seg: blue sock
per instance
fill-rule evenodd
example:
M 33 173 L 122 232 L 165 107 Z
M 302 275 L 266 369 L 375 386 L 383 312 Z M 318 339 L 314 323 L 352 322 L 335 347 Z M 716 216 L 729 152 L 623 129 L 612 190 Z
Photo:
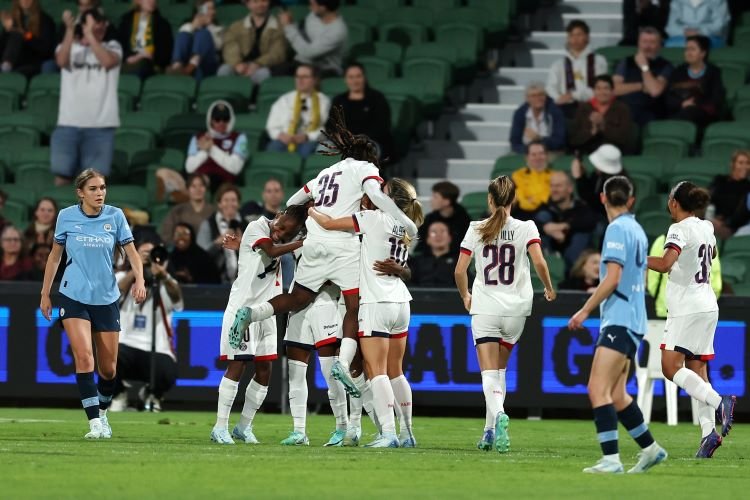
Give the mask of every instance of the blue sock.
M 80 395 L 83 408 L 89 420 L 96 418 L 99 418 L 99 399 L 97 396 L 97 388 L 94 379 L 94 372 L 88 372 L 86 373 L 76 373 L 76 380 Z
M 628 431 L 631 436 L 641 448 L 646 448 L 655 442 L 643 417 L 642 413 L 634 399 L 630 405 L 618 413 L 618 419 Z
M 106 410 L 109 408 L 113 395 L 115 387 L 116 382 L 116 378 L 108 380 L 99 375 L 98 380 L 98 392 L 99 406 L 101 410 Z
M 597 437 L 604 455 L 613 455 L 619 453 L 618 442 L 618 434 L 617 427 L 618 425 L 617 414 L 613 405 L 607 404 L 593 409 L 595 425 L 597 432 Z

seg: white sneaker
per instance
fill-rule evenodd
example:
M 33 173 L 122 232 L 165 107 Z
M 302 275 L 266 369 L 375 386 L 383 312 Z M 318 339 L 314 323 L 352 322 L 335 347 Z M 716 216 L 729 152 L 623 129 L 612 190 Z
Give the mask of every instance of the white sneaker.
M 620 474 L 624 472 L 623 466 L 621 462 L 617 460 L 613 460 L 607 459 L 603 457 L 595 465 L 583 469 L 583 473 L 606 474 Z
M 102 438 L 102 432 L 103 432 L 101 420 L 97 418 L 89 420 L 90 430 L 84 437 L 86 439 L 98 439 Z
M 112 435 L 112 431 L 111 427 L 108 422 L 108 419 L 106 414 L 102 415 L 101 414 L 99 419 L 101 423 L 101 434 L 100 439 L 111 439 Z
M 244 429 L 241 429 L 238 423 L 233 429 L 232 433 L 232 437 L 247 444 L 260 444 L 253 432 L 252 426 L 249 426 Z
M 348 427 L 343 441 L 341 446 L 348 447 L 358 447 L 362 432 L 361 427 Z
M 211 441 L 219 444 L 226 445 L 234 445 L 235 443 L 230 435 L 228 430 L 224 428 L 216 428 L 216 427 L 212 429 L 210 436 Z
M 636 465 L 628 471 L 629 474 L 640 473 L 644 473 L 652 467 L 666 460 L 668 456 L 667 451 L 655 442 L 647 448 L 638 453 L 638 461 Z

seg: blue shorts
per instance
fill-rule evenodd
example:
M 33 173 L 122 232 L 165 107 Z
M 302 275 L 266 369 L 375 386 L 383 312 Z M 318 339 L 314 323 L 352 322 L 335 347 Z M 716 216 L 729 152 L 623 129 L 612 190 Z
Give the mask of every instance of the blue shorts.
M 84 128 L 65 126 L 59 126 L 53 131 L 50 141 L 50 152 L 51 170 L 53 174 L 67 178 L 73 178 L 81 171 L 88 168 L 94 168 L 106 176 L 110 175 L 114 151 L 115 128 Z
M 120 325 L 120 315 L 119 306 L 117 301 L 108 305 L 90 305 L 79 302 L 61 294 L 59 302 L 60 306 L 60 320 L 75 318 L 90 321 L 92 332 L 118 332 L 121 330 Z
M 636 354 L 643 336 L 630 331 L 627 327 L 613 325 L 606 327 L 600 331 L 599 337 L 596 344 L 597 347 L 601 346 L 609 348 L 619 352 L 630 358 L 634 358 Z

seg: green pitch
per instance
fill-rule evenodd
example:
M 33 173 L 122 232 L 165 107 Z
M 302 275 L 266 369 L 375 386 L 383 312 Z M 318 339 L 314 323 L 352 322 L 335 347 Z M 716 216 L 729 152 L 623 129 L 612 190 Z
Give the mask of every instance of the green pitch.
M 381 498 L 398 499 L 425 498 L 711 498 L 746 498 L 750 493 L 750 425 L 737 425 L 713 459 L 700 461 L 691 458 L 697 449 L 699 430 L 687 423 L 671 428 L 657 422 L 651 430 L 670 455 L 667 462 L 640 476 L 589 476 L 580 471 L 600 458 L 591 421 L 541 421 L 511 420 L 512 452 L 506 455 L 481 452 L 474 448 L 483 426 L 483 411 L 475 419 L 415 418 L 415 431 L 420 448 L 381 451 L 322 447 L 334 425 L 332 416 L 309 416 L 310 448 L 284 448 L 277 444 L 291 429 L 291 417 L 262 414 L 256 418 L 255 431 L 263 445 L 218 446 L 207 439 L 215 417 L 210 413 L 169 412 L 160 414 L 120 413 L 110 415 L 114 436 L 111 441 L 83 441 L 87 426 L 82 410 L 4 409 L 0 410 L 0 498 L 158 498 L 165 499 L 210 498 L 216 500 L 231 498 Z M 635 463 L 636 447 L 621 427 L 621 453 L 626 469 Z M 372 432 L 370 422 L 365 422 L 365 432 Z

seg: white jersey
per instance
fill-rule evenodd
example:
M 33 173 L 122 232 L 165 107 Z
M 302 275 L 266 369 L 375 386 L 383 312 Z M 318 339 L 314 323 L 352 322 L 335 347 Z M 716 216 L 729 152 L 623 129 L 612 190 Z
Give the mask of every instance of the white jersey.
M 231 288 L 228 304 L 229 308 L 237 309 L 269 300 L 282 292 L 282 286 L 281 269 L 278 258 L 271 259 L 257 246 L 264 241 L 271 241 L 270 234 L 269 219 L 262 217 L 250 223 L 245 230 L 240 244 L 238 264 L 238 275 Z
M 361 199 L 364 193 L 363 188 L 364 182 L 370 179 L 375 179 L 382 183 L 378 168 L 372 163 L 347 158 L 321 171 L 316 178 L 308 182 L 304 187 L 305 192 L 309 193 L 315 203 L 316 210 L 335 219 L 348 216 L 360 210 Z M 327 241 L 332 240 L 346 241 L 356 239 L 353 233 L 342 231 L 326 231 L 310 216 L 306 223 L 308 238 Z
M 696 217 L 688 217 L 680 222 L 671 225 L 668 231 L 664 249 L 673 248 L 679 255 L 669 274 L 666 290 L 666 300 L 668 311 L 668 317 L 674 317 L 705 312 L 719 311 L 715 294 L 711 286 L 711 271 L 712 261 L 716 248 L 716 241 L 712 224 Z
M 358 211 L 352 215 L 354 222 L 356 235 L 362 235 L 360 263 L 360 303 L 394 302 L 398 303 L 409 302 L 412 298 L 406 286 L 398 276 L 379 276 L 373 269 L 374 262 L 392 258 L 402 265 L 406 264 L 408 257 L 408 249 L 403 239 L 407 229 L 391 216 L 379 210 Z
M 303 310 L 293 314 L 297 314 L 312 308 L 333 305 L 338 305 L 339 297 L 341 295 L 339 287 L 332 283 L 328 283 L 322 287 L 312 303 Z M 296 266 L 301 258 L 302 252 L 302 247 L 301 247 L 293 251 Z M 289 288 L 290 295 L 296 283 L 294 279 Z
M 461 253 L 474 256 L 476 275 L 472 291 L 472 302 L 470 314 L 474 315 L 478 314 L 500 316 L 529 316 L 531 312 L 533 294 L 527 250 L 529 245 L 541 242 L 538 230 L 533 221 L 521 221 L 509 216 L 496 240 L 489 244 L 484 244 L 481 240 L 479 229 L 485 221 L 476 221 L 472 222 L 461 244 Z

